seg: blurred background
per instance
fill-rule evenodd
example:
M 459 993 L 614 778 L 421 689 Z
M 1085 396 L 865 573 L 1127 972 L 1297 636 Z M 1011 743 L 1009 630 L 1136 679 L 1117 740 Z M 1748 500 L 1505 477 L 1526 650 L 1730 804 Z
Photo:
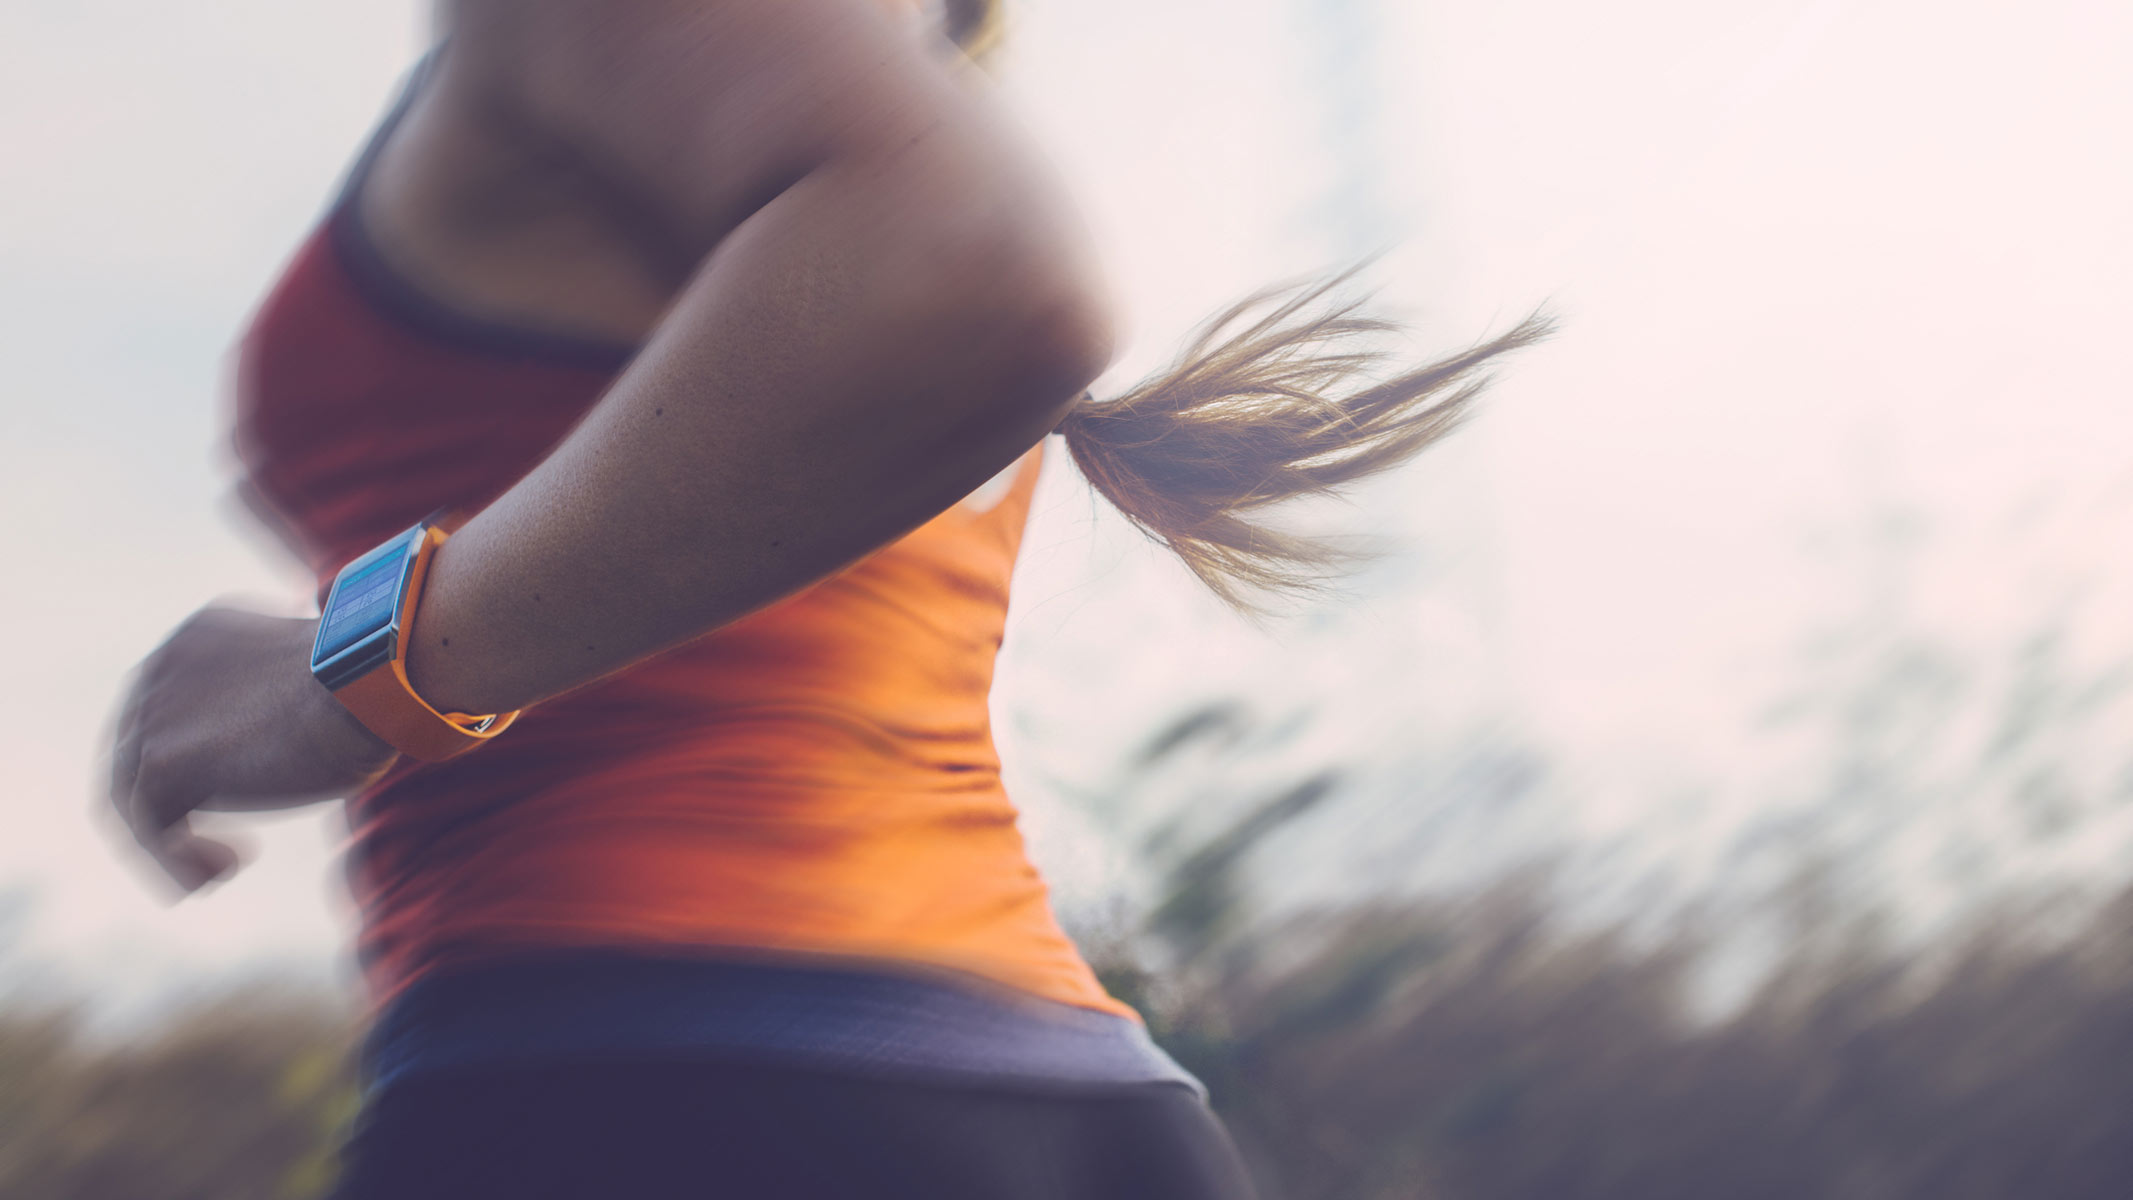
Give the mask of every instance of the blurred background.
M 2133 523 L 2133 300 L 2132 9 L 2072 1 L 1797 0 L 1439 3 L 1429 0 L 1013 0 L 999 84 L 1076 189 L 1106 251 L 1132 340 L 1101 396 L 1164 364 L 1197 320 L 1254 287 L 1363 256 L 1421 357 L 1468 344 L 1548 302 L 1562 333 L 1509 363 L 1478 420 L 1418 464 L 1295 520 L 1392 546 L 1337 598 L 1247 625 L 1099 506 L 1060 455 L 1047 468 L 1025 546 L 994 708 L 1009 783 L 1064 916 L 1111 982 L 1206 1081 L 1275 1197 L 2122 1197 L 2133 1163 Z M 331 811 L 246 821 L 256 861 L 215 893 L 166 908 L 95 806 L 102 743 L 125 670 L 198 604 L 228 594 L 284 614 L 308 613 L 309 583 L 234 506 L 223 371 L 236 334 L 426 41 L 417 3 L 80 0 L 0 9 L 0 339 L 11 376 L 0 419 L 11 682 L 0 708 L 0 1193 L 12 1198 L 315 1195 L 353 1100 L 344 1057 L 357 1009 Z

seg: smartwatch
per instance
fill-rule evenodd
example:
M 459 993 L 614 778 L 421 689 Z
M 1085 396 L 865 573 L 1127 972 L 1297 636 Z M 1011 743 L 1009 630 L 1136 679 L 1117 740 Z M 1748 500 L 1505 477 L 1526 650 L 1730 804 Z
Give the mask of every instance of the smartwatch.
M 404 754 L 421 761 L 442 761 L 481 744 L 507 728 L 519 713 L 480 715 L 439 712 L 415 694 L 404 666 L 420 597 L 433 552 L 447 537 L 431 517 L 348 563 L 339 573 L 324 604 L 310 661 L 311 673 L 366 727 Z

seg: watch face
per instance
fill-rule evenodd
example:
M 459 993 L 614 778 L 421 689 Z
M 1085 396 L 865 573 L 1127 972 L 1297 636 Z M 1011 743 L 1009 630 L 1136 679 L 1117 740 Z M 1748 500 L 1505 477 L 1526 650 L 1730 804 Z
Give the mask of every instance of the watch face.
M 313 652 L 313 664 L 320 664 L 388 624 L 394 614 L 408 561 L 408 539 L 402 538 L 381 552 L 374 561 L 358 566 L 337 581 L 321 619 L 318 639 Z

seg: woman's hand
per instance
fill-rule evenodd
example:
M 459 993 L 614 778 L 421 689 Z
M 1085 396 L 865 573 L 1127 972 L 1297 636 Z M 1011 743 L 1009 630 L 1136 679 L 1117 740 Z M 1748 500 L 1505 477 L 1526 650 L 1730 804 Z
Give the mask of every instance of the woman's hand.
M 232 846 L 193 833 L 188 816 L 197 809 L 268 811 L 346 795 L 384 773 L 397 752 L 359 723 L 308 672 L 317 620 L 282 618 L 210 605 L 189 618 L 135 668 L 130 691 L 118 712 L 111 753 L 111 803 L 136 840 L 186 894 L 233 872 L 240 861 Z

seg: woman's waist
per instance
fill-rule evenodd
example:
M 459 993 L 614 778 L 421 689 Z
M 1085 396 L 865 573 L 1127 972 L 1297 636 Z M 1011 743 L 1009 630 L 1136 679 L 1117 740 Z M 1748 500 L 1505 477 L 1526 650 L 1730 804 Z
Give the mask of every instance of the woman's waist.
M 746 757 L 639 754 L 623 764 L 541 772 L 536 762 L 472 777 L 416 774 L 350 808 L 349 876 L 373 945 L 405 945 L 421 956 L 440 946 L 586 939 L 663 944 L 847 945 L 1011 957 L 1058 940 L 1043 882 L 1028 860 L 1016 812 L 993 767 L 948 773 L 905 764 L 895 770 L 781 763 L 765 744 Z
M 506 1063 L 696 1055 L 920 1079 L 1037 1086 L 1196 1083 L 1153 1044 L 1132 1012 L 1112 1000 L 1097 1008 L 1033 995 L 975 976 L 886 961 L 647 952 L 597 948 L 521 953 L 431 973 L 384 1005 L 367 1048 L 366 1066 L 374 1087 L 433 1071 Z
M 771 929 L 798 922 L 820 929 L 891 928 L 972 903 L 999 905 L 1036 882 L 1018 829 L 1018 815 L 990 757 L 954 771 L 913 757 L 810 754 L 806 742 L 765 736 L 738 747 L 716 741 L 601 760 L 500 757 L 481 773 L 415 773 L 350 805 L 350 879 L 366 911 L 378 916 L 419 903 L 458 915 L 565 924 L 594 919 L 647 925 L 747 920 Z
M 568 837 L 507 837 L 439 856 L 359 854 L 351 868 L 363 924 L 358 943 L 375 993 L 390 996 L 429 974 L 521 954 L 604 948 L 677 955 L 721 953 L 846 957 L 951 969 L 1054 1001 L 1107 1008 L 1111 1003 L 1051 911 L 1048 889 L 1027 859 L 1010 822 L 902 837 L 866 832 L 768 828 L 743 836 L 705 837 L 700 826 L 585 831 Z

